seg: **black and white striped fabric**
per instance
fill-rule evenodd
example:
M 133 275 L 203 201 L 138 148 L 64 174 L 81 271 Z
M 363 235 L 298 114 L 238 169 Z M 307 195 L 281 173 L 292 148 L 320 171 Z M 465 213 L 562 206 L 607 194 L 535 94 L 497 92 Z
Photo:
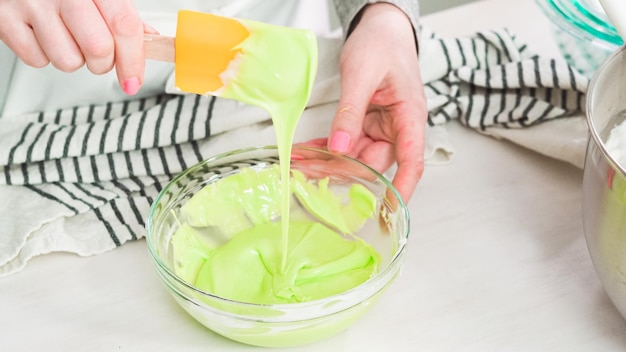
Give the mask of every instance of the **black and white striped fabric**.
M 431 58 L 441 58 L 446 61 L 433 72 L 424 73 L 429 76 L 426 88 L 431 125 L 441 124 L 454 119 L 459 119 L 463 124 L 481 131 L 491 128 L 518 128 L 531 126 L 547 120 L 571 115 L 582 110 L 589 80 L 560 58 L 543 58 L 531 53 L 526 45 L 517 43 L 514 37 L 505 30 L 477 33 L 469 38 L 444 38 L 438 39 L 430 33 L 431 40 L 425 42 L 423 48 Z M 429 71 L 430 65 L 422 69 Z
M 207 157 L 233 149 L 274 143 L 274 137 L 268 114 L 260 109 L 224 99 L 191 95 L 164 94 L 154 97 L 98 106 L 85 106 L 21 116 L 0 117 L 0 194 L 4 207 L 0 215 L 0 276 L 18 272 L 34 256 L 56 251 L 72 252 L 84 256 L 101 253 L 143 237 L 145 222 L 152 202 L 166 183 L 178 173 Z M 421 62 L 428 100 L 429 126 L 442 125 L 454 119 L 483 133 L 490 128 L 522 128 L 548 120 L 567 116 L 581 109 L 588 80 L 562 61 L 533 56 L 506 31 L 490 31 L 463 38 L 437 38 L 429 34 L 421 43 Z M 325 135 L 338 97 L 338 74 L 336 70 L 340 40 L 325 40 L 326 52 L 321 45 L 320 73 L 312 101 L 301 122 L 309 125 L 299 139 L 304 140 Z

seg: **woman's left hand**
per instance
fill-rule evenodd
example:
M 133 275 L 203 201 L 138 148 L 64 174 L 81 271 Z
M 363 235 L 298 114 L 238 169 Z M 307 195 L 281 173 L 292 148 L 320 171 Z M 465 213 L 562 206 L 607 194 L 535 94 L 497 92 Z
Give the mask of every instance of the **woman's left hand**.
M 359 159 L 381 173 L 397 162 L 398 167 L 392 182 L 405 201 L 409 200 L 423 172 L 424 132 L 427 116 L 426 100 L 422 83 L 413 28 L 407 16 L 396 6 L 386 3 L 376 3 L 365 7 L 359 21 L 345 43 L 340 62 L 341 82 L 341 95 L 328 140 L 316 140 L 317 145 L 326 144 L 330 151 Z

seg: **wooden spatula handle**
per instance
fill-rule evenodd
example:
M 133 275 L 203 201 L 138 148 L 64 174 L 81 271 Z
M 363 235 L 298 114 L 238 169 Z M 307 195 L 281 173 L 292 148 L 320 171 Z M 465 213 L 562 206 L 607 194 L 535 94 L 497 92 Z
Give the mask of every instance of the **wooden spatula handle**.
M 146 59 L 170 62 L 175 62 L 175 38 L 165 36 L 149 34 L 144 34 L 144 50 Z

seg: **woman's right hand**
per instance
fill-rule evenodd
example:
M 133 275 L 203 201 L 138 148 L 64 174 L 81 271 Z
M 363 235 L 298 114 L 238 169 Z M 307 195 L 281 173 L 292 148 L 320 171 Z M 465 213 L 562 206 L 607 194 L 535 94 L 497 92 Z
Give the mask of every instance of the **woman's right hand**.
M 145 32 L 156 34 L 155 30 L 143 24 L 131 0 L 0 0 L 0 38 L 25 64 L 38 68 L 51 64 L 61 71 L 72 72 L 85 65 L 93 74 L 104 74 L 115 68 L 120 85 L 125 92 L 131 95 L 137 93 L 143 81 L 145 62 L 143 51 L 143 36 Z

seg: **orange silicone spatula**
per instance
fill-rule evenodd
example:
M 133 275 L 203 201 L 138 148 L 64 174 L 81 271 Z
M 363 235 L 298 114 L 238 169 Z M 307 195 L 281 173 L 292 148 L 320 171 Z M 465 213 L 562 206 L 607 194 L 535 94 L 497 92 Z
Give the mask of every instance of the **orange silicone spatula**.
M 175 62 L 175 85 L 181 91 L 190 93 L 219 95 L 234 98 L 228 91 L 230 83 L 236 81 L 241 85 L 254 86 L 256 90 L 262 89 L 262 85 L 275 89 L 280 86 L 286 89 L 293 84 L 292 79 L 301 87 L 310 87 L 316 71 L 317 59 L 315 36 L 308 31 L 246 20 L 224 17 L 206 13 L 183 10 L 179 12 L 175 38 L 155 35 L 146 35 L 144 43 L 146 59 Z M 297 76 L 304 74 L 305 82 L 301 82 Z

